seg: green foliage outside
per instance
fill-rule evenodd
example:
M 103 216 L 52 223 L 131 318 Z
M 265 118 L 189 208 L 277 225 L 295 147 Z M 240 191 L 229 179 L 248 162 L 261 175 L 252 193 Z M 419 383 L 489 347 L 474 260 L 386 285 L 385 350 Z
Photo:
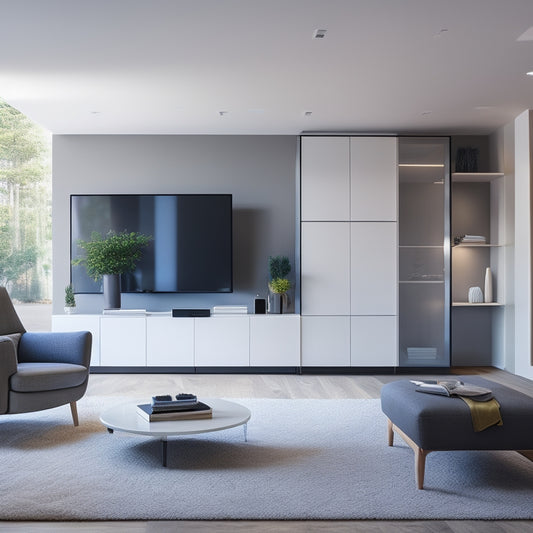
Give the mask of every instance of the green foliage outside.
M 291 270 L 289 258 L 285 256 L 269 256 L 268 264 L 270 279 L 269 286 L 271 291 L 275 293 L 284 294 L 291 288 L 291 284 L 287 277 Z
M 13 298 L 23 301 L 41 301 L 50 298 L 51 250 L 51 139 L 49 134 L 22 114 L 4 102 L 0 100 L 0 284 L 6 286 Z
M 92 232 L 90 241 L 78 241 L 78 246 L 86 251 L 86 257 L 82 257 L 72 261 L 73 265 L 85 265 L 88 275 L 96 281 L 106 274 L 121 274 L 135 270 L 137 261 L 141 258 L 143 249 L 152 240 L 152 236 L 147 236 L 140 233 L 132 232 L 125 232 L 117 233 L 110 231 L 104 239 L 99 232 Z

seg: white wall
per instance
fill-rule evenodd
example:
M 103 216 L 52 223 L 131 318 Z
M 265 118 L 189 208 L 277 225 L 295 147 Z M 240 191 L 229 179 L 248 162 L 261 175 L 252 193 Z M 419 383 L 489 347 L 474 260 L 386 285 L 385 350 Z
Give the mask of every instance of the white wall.
M 533 380 L 531 330 L 532 319 L 531 308 L 531 270 L 532 266 L 531 257 L 531 192 L 533 137 L 533 111 L 527 110 L 516 118 L 515 123 L 515 267 L 514 271 L 515 291 L 515 373 Z
M 171 309 L 175 307 L 211 307 L 215 305 L 252 305 L 257 292 L 263 297 L 267 295 L 268 255 L 287 255 L 295 266 L 296 180 L 297 136 L 237 136 L 57 135 L 53 138 L 53 257 L 54 313 L 62 313 L 65 287 L 69 282 L 70 224 L 70 194 L 155 193 L 233 193 L 234 219 L 234 293 L 201 295 L 169 294 L 149 295 L 123 294 L 122 307 L 141 308 L 154 311 Z M 77 295 L 78 312 L 101 312 L 104 298 L 100 295 Z

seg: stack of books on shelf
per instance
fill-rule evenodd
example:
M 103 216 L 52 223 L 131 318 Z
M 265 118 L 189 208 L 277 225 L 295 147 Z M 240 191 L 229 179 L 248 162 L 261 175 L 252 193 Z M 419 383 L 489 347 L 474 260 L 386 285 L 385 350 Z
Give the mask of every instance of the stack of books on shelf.
M 458 237 L 454 237 L 454 244 L 486 244 L 486 238 L 485 236 L 477 235 L 467 235 L 469 234 Z
M 137 413 L 150 422 L 163 421 L 190 420 L 212 418 L 212 411 L 211 407 L 204 403 L 199 401 L 196 396 L 192 394 L 181 393 L 174 396 L 169 395 L 153 396 L 150 404 L 141 404 L 137 406 Z

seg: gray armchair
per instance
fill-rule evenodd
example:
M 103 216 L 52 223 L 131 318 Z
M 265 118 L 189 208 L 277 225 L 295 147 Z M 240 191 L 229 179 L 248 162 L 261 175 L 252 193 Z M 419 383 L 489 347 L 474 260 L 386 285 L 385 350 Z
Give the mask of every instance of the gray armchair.
M 84 394 L 88 383 L 92 339 L 91 332 L 26 332 L 4 287 L 0 287 L 0 414 L 10 414 L 37 411 L 70 404 L 74 425 L 78 426 L 78 419 L 76 403 Z

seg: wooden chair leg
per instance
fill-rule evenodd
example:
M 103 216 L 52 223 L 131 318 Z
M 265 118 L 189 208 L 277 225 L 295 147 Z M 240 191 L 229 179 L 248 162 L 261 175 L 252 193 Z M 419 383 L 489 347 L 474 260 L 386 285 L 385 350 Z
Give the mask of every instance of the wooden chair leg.
M 418 447 L 414 449 L 415 455 L 415 476 L 417 487 L 418 489 L 422 490 L 423 488 L 425 472 L 425 462 L 428 451 L 422 449 Z
M 76 402 L 70 402 L 71 413 L 72 415 L 74 426 L 78 426 L 79 424 L 77 408 Z

